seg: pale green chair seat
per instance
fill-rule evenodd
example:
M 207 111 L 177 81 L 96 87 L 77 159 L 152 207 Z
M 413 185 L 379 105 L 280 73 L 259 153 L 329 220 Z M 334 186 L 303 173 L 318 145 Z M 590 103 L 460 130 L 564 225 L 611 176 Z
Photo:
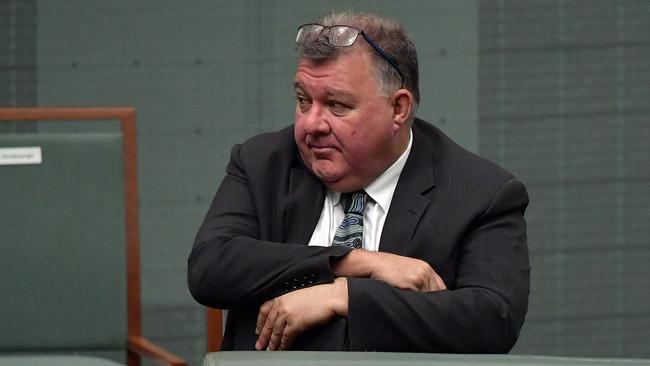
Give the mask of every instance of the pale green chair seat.
M 117 366 L 122 364 L 109 360 L 95 357 L 79 356 L 35 356 L 6 356 L 0 357 L 0 365 L 3 366 Z

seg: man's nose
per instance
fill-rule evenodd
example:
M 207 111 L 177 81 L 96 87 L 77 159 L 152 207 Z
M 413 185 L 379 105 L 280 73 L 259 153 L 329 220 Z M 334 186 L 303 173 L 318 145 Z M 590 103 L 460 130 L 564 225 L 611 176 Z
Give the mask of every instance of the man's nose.
M 321 106 L 314 104 L 310 109 L 303 114 L 305 130 L 307 133 L 312 135 L 317 134 L 325 134 L 329 133 L 330 127 L 328 122 L 325 116 L 327 110 Z

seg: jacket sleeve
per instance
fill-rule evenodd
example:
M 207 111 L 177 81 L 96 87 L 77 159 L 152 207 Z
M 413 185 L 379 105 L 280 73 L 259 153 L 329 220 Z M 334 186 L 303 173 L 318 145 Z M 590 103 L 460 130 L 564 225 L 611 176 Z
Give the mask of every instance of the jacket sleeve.
M 373 351 L 480 353 L 507 353 L 516 341 L 527 310 L 529 289 L 529 263 L 523 214 L 528 202 L 528 198 L 524 185 L 512 178 L 500 187 L 486 210 L 479 218 L 459 245 L 455 270 L 455 285 L 448 290 L 436 292 L 419 292 L 396 289 L 383 282 L 371 279 L 348 278 L 349 298 L 349 333 L 350 349 L 354 351 Z
M 206 217 L 197 235 L 188 260 L 188 284 L 191 294 L 199 303 L 216 308 L 228 308 L 259 303 L 297 289 L 331 282 L 335 279 L 329 262 L 344 255 L 350 250 L 343 247 L 318 247 L 308 246 L 304 243 L 282 243 L 260 239 L 260 224 L 258 207 L 251 189 L 245 163 L 240 158 L 241 144 L 233 148 L 226 175 L 217 192 Z

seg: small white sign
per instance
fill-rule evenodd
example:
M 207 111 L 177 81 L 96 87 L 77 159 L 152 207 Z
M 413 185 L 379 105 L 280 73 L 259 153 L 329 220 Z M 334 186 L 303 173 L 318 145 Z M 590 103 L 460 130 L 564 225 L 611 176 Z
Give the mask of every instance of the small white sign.
M 41 147 L 12 147 L 10 148 L 0 148 L 0 165 L 14 165 L 37 164 L 42 164 L 42 156 Z

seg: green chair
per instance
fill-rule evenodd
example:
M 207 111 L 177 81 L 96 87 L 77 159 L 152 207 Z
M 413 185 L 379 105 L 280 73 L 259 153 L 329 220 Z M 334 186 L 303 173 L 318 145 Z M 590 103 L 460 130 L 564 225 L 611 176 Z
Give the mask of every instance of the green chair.
M 129 365 L 139 365 L 141 356 L 170 365 L 185 365 L 184 361 L 143 338 L 141 332 L 138 200 L 136 175 L 135 112 L 130 108 L 89 108 L 53 109 L 32 108 L 28 109 L 0 109 L 0 122 L 29 120 L 58 121 L 93 120 L 120 123 L 115 132 L 35 133 L 0 133 L 0 285 L 2 296 L 0 304 L 0 365 L 110 365 L 116 362 L 96 355 L 116 355 L 117 361 L 125 361 Z

